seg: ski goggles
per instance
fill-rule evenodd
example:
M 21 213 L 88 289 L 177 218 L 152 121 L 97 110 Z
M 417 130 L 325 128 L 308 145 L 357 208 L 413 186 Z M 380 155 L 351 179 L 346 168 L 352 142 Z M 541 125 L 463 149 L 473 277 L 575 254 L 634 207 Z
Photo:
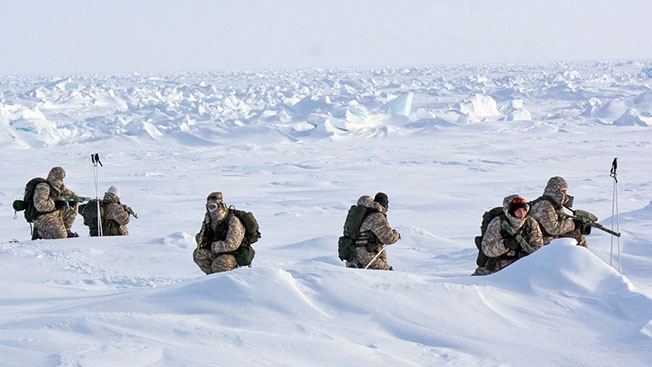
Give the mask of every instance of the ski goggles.
M 513 199 L 511 203 L 514 204 L 525 204 L 527 203 L 526 199 L 522 198 L 517 198 Z

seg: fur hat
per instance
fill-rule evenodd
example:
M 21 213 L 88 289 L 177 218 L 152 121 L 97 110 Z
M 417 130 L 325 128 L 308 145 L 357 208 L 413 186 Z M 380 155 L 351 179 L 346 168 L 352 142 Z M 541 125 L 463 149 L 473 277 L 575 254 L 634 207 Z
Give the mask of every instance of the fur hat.
M 65 170 L 61 167 L 53 167 L 49 172 L 47 179 L 48 183 L 56 190 L 54 191 L 61 191 L 63 185 L 62 181 L 66 174 L 65 175 Z
M 386 194 L 382 192 L 379 192 L 375 195 L 374 200 L 374 201 L 386 208 L 388 208 L 389 201 L 388 198 L 387 194 Z
M 54 181 L 59 179 L 62 180 L 64 179 L 66 175 L 65 170 L 61 167 L 53 167 L 49 172 L 48 177 L 48 181 Z
M 546 186 L 545 191 L 556 192 L 561 192 L 561 190 L 565 190 L 568 189 L 568 185 L 566 181 L 563 177 L 559 176 L 554 176 L 549 179 Z
M 207 198 L 207 202 L 217 202 L 215 203 L 223 202 L 223 196 L 221 192 L 213 192 L 209 194 Z

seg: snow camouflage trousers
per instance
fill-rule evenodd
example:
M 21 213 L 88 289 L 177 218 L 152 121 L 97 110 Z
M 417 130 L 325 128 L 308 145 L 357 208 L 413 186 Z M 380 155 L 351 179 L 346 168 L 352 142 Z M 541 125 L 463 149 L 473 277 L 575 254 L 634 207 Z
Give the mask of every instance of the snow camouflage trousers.
M 496 262 L 496 263 L 493 271 L 486 268 L 487 267 L 482 266 L 481 268 L 479 265 L 471 276 L 486 275 L 492 274 L 508 266 L 518 260 L 519 259 L 501 259 Z
M 215 254 L 208 248 L 198 248 L 193 251 L 193 260 L 205 274 L 209 274 L 228 271 L 238 268 L 239 266 L 234 256 L 230 254 Z
M 348 267 L 352 267 L 365 268 L 373 259 L 379 252 L 368 252 L 365 246 L 355 247 L 355 257 L 353 262 L 349 263 Z M 382 270 L 392 270 L 392 268 L 387 261 L 386 250 L 379 255 L 376 259 L 367 269 Z
M 78 212 L 78 205 L 71 205 L 70 207 L 66 206 L 51 213 L 41 215 L 33 222 L 35 228 L 43 239 L 59 239 L 68 237 L 67 233 L 71 229 Z

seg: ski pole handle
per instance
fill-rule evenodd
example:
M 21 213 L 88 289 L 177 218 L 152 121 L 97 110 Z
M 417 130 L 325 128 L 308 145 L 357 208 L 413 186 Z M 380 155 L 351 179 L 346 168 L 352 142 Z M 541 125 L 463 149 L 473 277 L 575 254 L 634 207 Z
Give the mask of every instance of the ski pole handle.
M 615 182 L 619 182 L 617 180 L 617 158 L 614 158 L 613 162 L 612 163 L 612 167 L 610 171 L 610 177 L 614 178 Z
M 98 153 L 94 153 L 92 154 L 91 155 L 91 160 L 93 164 L 93 165 L 97 166 L 99 164 L 100 166 L 104 166 L 103 165 L 100 160 L 99 155 Z

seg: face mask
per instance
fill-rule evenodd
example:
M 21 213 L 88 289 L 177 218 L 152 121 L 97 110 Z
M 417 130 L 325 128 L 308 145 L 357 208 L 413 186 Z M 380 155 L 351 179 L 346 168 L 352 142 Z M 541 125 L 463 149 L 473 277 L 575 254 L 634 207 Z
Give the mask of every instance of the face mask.
M 565 206 L 569 208 L 572 208 L 574 199 L 574 196 L 568 195 L 566 195 L 566 198 L 564 203 L 562 204 Z

